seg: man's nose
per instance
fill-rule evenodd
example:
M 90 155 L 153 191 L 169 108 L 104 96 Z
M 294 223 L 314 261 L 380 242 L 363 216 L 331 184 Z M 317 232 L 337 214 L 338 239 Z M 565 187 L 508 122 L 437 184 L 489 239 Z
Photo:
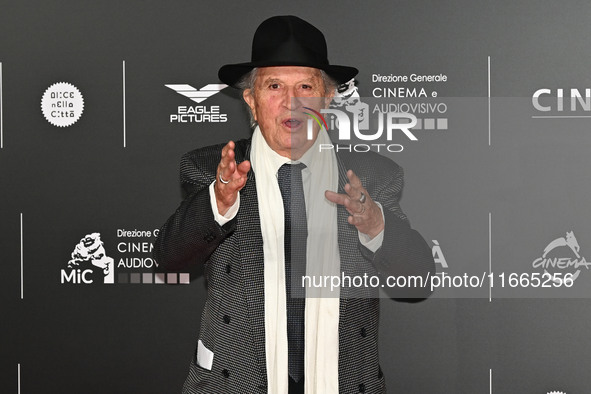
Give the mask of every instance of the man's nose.
M 296 91 L 295 87 L 293 87 L 285 90 L 285 95 L 284 99 L 285 101 L 285 105 L 288 109 L 293 110 L 300 108 L 302 105 L 301 98 L 298 97 Z

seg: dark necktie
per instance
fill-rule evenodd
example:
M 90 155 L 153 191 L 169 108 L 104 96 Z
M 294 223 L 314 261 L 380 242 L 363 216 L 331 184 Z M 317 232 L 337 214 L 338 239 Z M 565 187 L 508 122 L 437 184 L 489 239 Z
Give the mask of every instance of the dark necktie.
M 287 320 L 288 348 L 288 368 L 289 374 L 295 382 L 299 382 L 304 372 L 304 325 L 305 291 L 301 284 L 306 271 L 307 229 L 306 211 L 302 179 L 302 170 L 307 166 L 300 164 L 285 164 L 278 170 L 278 181 L 283 200 L 284 210 L 285 231 L 284 236 Z

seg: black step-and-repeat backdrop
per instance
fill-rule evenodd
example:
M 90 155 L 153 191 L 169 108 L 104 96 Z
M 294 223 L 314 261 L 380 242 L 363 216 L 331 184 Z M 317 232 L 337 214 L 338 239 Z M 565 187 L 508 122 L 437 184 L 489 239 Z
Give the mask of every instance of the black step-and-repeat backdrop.
M 348 150 L 378 150 L 404 167 L 406 183 L 401 207 L 432 247 L 438 271 L 429 281 L 435 296 L 417 305 L 382 300 L 380 358 L 390 393 L 588 393 L 590 386 L 591 273 L 586 258 L 591 259 L 591 173 L 588 162 L 591 140 L 591 3 L 542 1 L 496 2 L 485 1 L 301 2 L 281 3 L 132 1 L 122 2 L 4 2 L 0 8 L 0 241 L 2 311 L 0 389 L 1 393 L 179 393 L 193 355 L 206 288 L 198 266 L 193 272 L 161 273 L 151 247 L 159 228 L 182 200 L 178 171 L 180 155 L 194 148 L 250 136 L 247 117 L 238 93 L 219 82 L 216 71 L 223 64 L 248 60 L 252 36 L 259 23 L 271 15 L 295 14 L 311 22 L 326 34 L 331 62 L 356 66 L 359 70 L 347 111 L 365 110 L 367 135 L 390 113 L 412 113 L 418 122 L 408 130 L 394 127 L 379 140 L 352 141 Z

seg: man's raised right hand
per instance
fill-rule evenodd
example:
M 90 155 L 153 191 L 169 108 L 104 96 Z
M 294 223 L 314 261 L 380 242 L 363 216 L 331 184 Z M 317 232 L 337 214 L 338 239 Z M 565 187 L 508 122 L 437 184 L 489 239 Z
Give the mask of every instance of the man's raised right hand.
M 236 201 L 239 191 L 245 186 L 248 173 L 251 167 L 250 161 L 246 160 L 237 165 L 235 159 L 235 142 L 229 141 L 222 150 L 220 163 L 217 168 L 216 183 L 214 185 L 215 194 L 218 211 L 221 215 L 225 215 L 230 208 Z

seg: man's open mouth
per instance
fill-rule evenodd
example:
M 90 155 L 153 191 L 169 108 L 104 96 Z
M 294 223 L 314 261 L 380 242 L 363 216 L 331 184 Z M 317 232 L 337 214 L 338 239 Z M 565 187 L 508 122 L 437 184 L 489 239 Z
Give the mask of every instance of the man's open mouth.
M 294 118 L 291 118 L 284 120 L 283 123 L 286 127 L 291 128 L 296 128 L 300 126 L 303 122 L 300 120 Z

